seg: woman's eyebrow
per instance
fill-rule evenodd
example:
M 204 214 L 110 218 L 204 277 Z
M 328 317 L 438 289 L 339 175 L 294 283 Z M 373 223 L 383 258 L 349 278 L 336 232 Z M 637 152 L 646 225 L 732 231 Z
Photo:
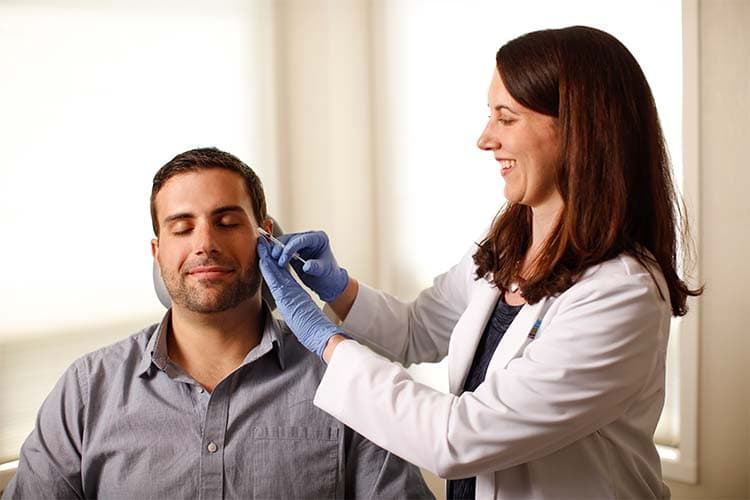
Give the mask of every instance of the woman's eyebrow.
M 496 111 L 500 111 L 504 109 L 514 114 L 518 115 L 519 113 L 514 110 L 510 107 L 504 104 L 497 104 L 492 108 Z

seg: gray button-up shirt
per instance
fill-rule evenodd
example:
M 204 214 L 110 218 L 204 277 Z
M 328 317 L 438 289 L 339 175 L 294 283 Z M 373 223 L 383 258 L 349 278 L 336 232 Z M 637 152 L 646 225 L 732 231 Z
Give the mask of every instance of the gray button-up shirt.
M 312 399 L 325 368 L 317 357 L 301 346 L 283 322 L 273 319 L 269 312 L 260 344 L 248 353 L 243 363 L 209 393 L 167 357 L 166 336 L 170 315 L 168 311 L 161 323 L 115 344 L 81 357 L 67 370 L 40 409 L 36 426 L 22 447 L 18 472 L 3 494 L 3 499 L 16 498 L 274 498 L 432 498 L 417 468 L 384 451 L 312 405 Z

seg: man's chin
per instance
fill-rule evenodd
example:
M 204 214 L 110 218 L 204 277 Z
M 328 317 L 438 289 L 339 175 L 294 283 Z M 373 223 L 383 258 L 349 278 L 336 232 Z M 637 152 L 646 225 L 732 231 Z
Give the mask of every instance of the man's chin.
M 201 284 L 196 287 L 184 286 L 176 287 L 172 290 L 168 287 L 173 303 L 191 312 L 203 314 L 215 314 L 225 312 L 242 305 L 260 293 L 260 280 L 252 280 L 248 283 L 237 282 L 230 284 L 225 283 L 221 280 L 201 280 Z
M 224 312 L 240 307 L 254 298 L 259 292 L 253 294 L 239 293 L 229 294 L 225 293 L 218 296 L 208 297 L 187 297 L 182 300 L 175 301 L 183 308 L 195 313 L 206 314 L 216 314 Z
M 232 306 L 223 304 L 205 304 L 187 303 L 181 305 L 183 308 L 195 313 L 204 314 L 216 314 L 224 312 L 228 310 L 232 309 Z
M 233 296 L 225 297 L 219 297 L 195 299 L 190 299 L 178 302 L 183 308 L 195 313 L 208 314 L 213 314 L 225 312 L 237 307 L 249 299 L 249 296 L 244 298 Z

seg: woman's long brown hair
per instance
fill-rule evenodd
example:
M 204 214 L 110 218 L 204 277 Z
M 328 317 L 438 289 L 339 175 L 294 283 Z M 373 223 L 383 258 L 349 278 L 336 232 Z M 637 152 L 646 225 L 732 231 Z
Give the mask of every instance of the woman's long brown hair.
M 578 26 L 560 29 L 532 32 L 508 42 L 496 53 L 497 68 L 507 90 L 516 101 L 534 111 L 557 118 L 563 155 L 556 173 L 556 186 L 565 202 L 559 220 L 524 280 L 519 280 L 520 265 L 531 243 L 531 207 L 510 203 L 500 211 L 474 256 L 478 278 L 491 279 L 499 289 L 508 290 L 512 282 L 519 281 L 526 301 L 533 304 L 544 297 L 560 294 L 571 286 L 587 268 L 624 253 L 632 256 L 645 266 L 657 264 L 666 279 L 673 316 L 682 316 L 687 312 L 686 297 L 701 295 L 703 288 L 691 289 L 679 276 L 677 270 L 678 248 L 687 251 L 688 229 L 683 206 L 674 188 L 669 158 L 652 94 L 642 70 L 628 49 L 610 34 L 592 28 Z

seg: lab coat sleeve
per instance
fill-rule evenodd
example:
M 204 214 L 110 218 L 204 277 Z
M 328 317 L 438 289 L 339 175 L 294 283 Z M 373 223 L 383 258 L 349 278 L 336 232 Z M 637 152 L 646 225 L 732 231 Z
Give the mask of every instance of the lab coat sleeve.
M 405 302 L 384 292 L 373 289 L 361 283 L 359 292 L 346 319 L 341 325 L 350 335 L 389 359 L 408 365 L 419 362 L 437 362 L 447 355 L 449 339 L 454 326 L 467 306 L 475 269 L 473 254 L 477 248 L 473 244 L 460 261 L 445 273 L 435 278 L 431 287 L 421 292 L 413 302 Z
M 35 427 L 22 446 L 17 472 L 3 493 L 2 500 L 21 498 L 84 498 L 81 476 L 81 460 L 83 436 L 83 416 L 85 409 L 84 398 L 88 381 L 79 371 L 76 363 L 65 372 L 43 404 L 38 414 Z
M 670 316 L 647 273 L 635 276 L 620 276 L 615 279 L 594 279 L 574 286 L 558 299 L 559 307 L 541 328 L 538 338 L 504 368 L 492 370 L 477 390 L 459 396 L 441 393 L 412 380 L 406 371 L 352 340 L 342 342 L 335 351 L 315 397 L 315 404 L 377 444 L 411 462 L 446 478 L 459 478 L 507 468 L 546 456 L 586 436 L 618 418 L 639 397 L 664 353 L 660 351 L 660 333 Z

